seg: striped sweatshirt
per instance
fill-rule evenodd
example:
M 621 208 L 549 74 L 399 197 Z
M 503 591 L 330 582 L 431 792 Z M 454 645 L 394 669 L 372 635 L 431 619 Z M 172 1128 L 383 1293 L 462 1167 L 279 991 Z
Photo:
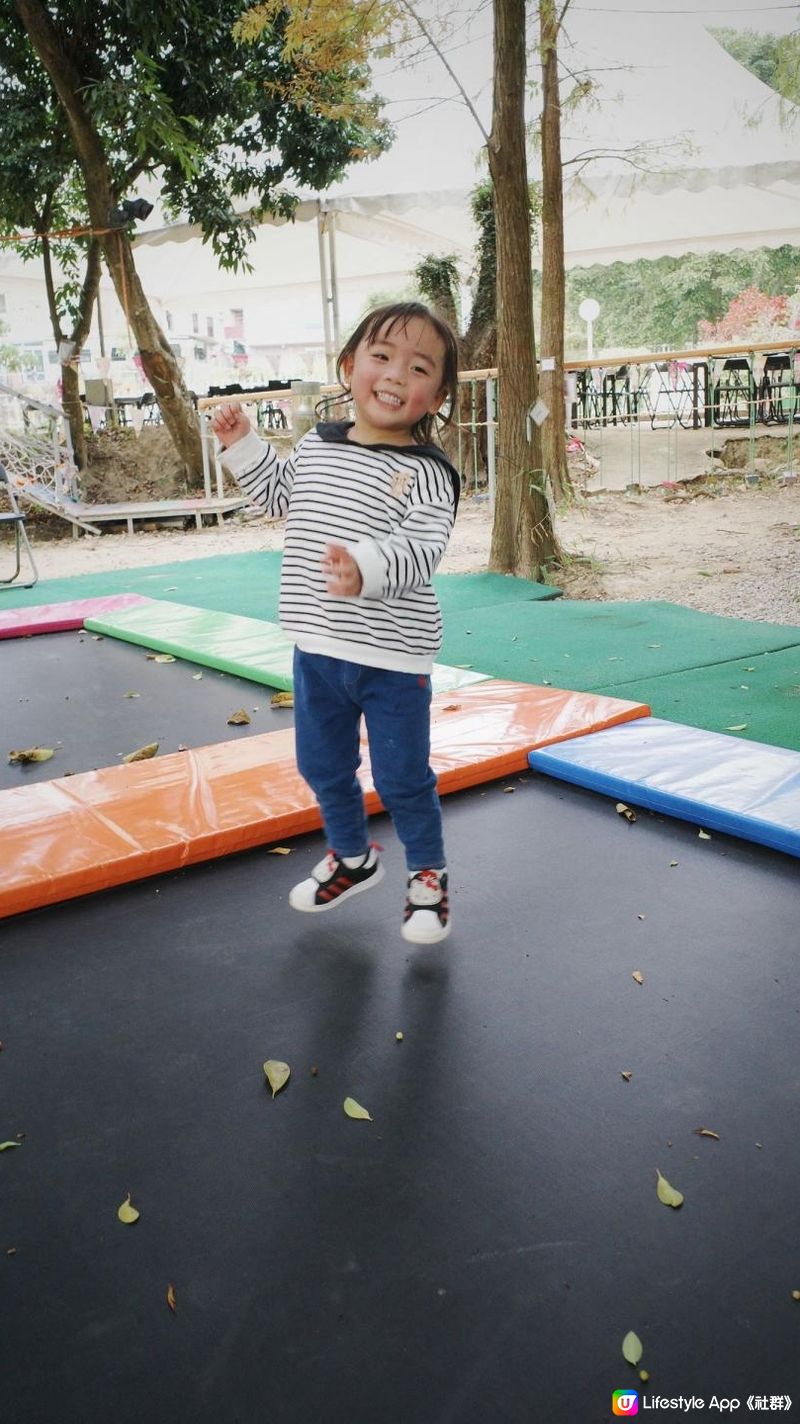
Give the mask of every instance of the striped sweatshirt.
M 361 445 L 348 439 L 349 422 L 322 422 L 304 436 L 285 461 L 252 431 L 220 455 L 248 498 L 272 517 L 287 517 L 280 589 L 280 624 L 301 650 L 371 666 L 414 673 L 429 673 L 442 642 L 441 613 L 430 580 L 448 544 L 458 500 L 459 476 L 438 446 Z M 320 561 L 329 542 L 345 545 L 358 565 L 364 582 L 357 598 L 336 598 L 327 593 Z

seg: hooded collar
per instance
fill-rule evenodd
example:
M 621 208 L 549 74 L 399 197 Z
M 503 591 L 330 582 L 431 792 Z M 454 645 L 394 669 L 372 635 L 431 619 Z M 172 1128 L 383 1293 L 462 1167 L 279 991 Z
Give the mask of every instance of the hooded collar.
M 316 424 L 316 433 L 324 443 L 350 444 L 362 449 L 384 451 L 412 453 L 433 459 L 446 468 L 451 477 L 454 494 L 454 513 L 457 512 L 461 488 L 460 474 L 439 445 L 411 443 L 405 446 L 400 446 L 387 442 L 368 444 L 348 440 L 348 433 L 353 427 L 354 421 L 323 421 Z

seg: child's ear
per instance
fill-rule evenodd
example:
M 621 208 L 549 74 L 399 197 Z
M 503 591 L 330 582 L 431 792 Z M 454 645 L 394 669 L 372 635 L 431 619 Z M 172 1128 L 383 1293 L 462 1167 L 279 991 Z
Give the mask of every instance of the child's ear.
M 342 374 L 349 385 L 352 374 L 354 359 L 352 355 L 348 355 L 342 362 L 341 365 Z
M 429 414 L 434 415 L 438 413 L 448 396 L 448 392 L 446 388 L 442 388 L 442 389 L 428 409 Z

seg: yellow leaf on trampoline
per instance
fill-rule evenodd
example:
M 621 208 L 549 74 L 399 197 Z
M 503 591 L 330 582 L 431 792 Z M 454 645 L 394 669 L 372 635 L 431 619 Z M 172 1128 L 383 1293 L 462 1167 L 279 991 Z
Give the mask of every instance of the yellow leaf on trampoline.
M 55 750 L 36 746 L 28 749 L 14 750 L 9 751 L 9 764 L 18 764 L 22 765 L 45 762 L 52 758 Z
M 136 699 L 140 698 L 141 694 L 136 691 L 129 691 L 124 694 L 124 698 L 129 699 Z
M 282 846 L 278 846 L 269 849 L 267 853 L 284 856 L 292 853 L 290 848 Z
M 695 1135 L 707 1137 L 718 1141 L 721 1140 L 719 1134 L 705 1127 L 700 1127 L 692 1130 Z
M 644 981 L 643 975 L 641 971 L 637 970 L 632 972 L 632 977 L 639 985 L 643 985 Z
M 748 724 L 737 724 L 726 727 L 725 730 L 733 732 L 740 731 L 747 729 Z
M 636 815 L 634 811 L 624 803 L 620 802 L 615 805 L 616 812 L 632 824 L 636 821 Z
M 372 1121 L 371 1116 L 368 1111 L 353 1099 L 348 1096 L 344 1101 L 343 1105 L 345 1114 L 352 1119 L 356 1119 Z
M 17 1141 L 9 1141 L 0 1142 L 0 1152 L 13 1148 L 19 1147 L 23 1144 Z
M 709 840 L 712 838 L 710 834 L 701 829 L 698 833 L 699 838 L 705 840 Z
M 242 708 L 231 714 L 227 720 L 227 724 L 236 726 L 243 725 L 249 725 L 252 719 L 245 709 Z
M 192 675 L 192 680 L 202 680 L 203 676 L 202 671 Z
M 268 1060 L 263 1065 L 264 1071 L 272 1091 L 272 1098 L 284 1087 L 290 1076 L 290 1069 L 287 1064 L 276 1060 Z
M 270 699 L 270 706 L 277 708 L 290 708 L 294 706 L 294 697 L 292 691 L 280 691 L 273 694 Z
M 172 663 L 176 661 L 175 655 L 161 653 L 159 654 L 147 654 L 147 660 L 151 660 L 161 664 Z
M 643 1353 L 643 1345 L 637 1334 L 630 1330 L 625 1336 L 622 1342 L 622 1350 L 623 1356 L 628 1363 L 635 1366 L 641 1360 Z
M 662 1203 L 674 1208 L 678 1208 L 684 1203 L 684 1198 L 682 1194 L 674 1188 L 660 1172 L 657 1168 L 657 1194 L 659 1199 Z
M 176 1313 L 177 1306 L 176 1301 L 176 1294 L 174 1285 L 170 1283 L 167 1289 L 166 1298 L 167 1304 L 172 1313 Z
M 632 1078 L 632 1070 L 621 1070 L 621 1076 L 625 1082 L 630 1082 Z
M 119 1208 L 117 1214 L 120 1221 L 125 1224 L 131 1224 L 135 1222 L 139 1219 L 140 1214 L 138 1210 L 132 1206 L 130 1192 Z
M 159 743 L 156 742 L 146 745 L 122 757 L 122 761 L 127 764 L 152 758 L 157 754 L 159 747 Z

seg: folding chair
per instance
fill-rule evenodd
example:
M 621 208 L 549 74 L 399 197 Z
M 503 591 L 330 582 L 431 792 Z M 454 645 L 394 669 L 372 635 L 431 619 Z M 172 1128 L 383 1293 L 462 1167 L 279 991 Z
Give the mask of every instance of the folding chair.
M 12 525 L 14 531 L 16 567 L 13 575 L 9 578 L 0 578 L 0 586 L 13 584 L 21 575 L 21 556 L 23 547 L 33 576 L 30 582 L 24 583 L 22 587 L 31 588 L 38 582 L 39 575 L 25 526 L 25 516 L 20 510 L 14 490 L 4 467 L 0 463 L 0 503 L 8 503 L 8 510 L 0 509 L 0 530 Z

